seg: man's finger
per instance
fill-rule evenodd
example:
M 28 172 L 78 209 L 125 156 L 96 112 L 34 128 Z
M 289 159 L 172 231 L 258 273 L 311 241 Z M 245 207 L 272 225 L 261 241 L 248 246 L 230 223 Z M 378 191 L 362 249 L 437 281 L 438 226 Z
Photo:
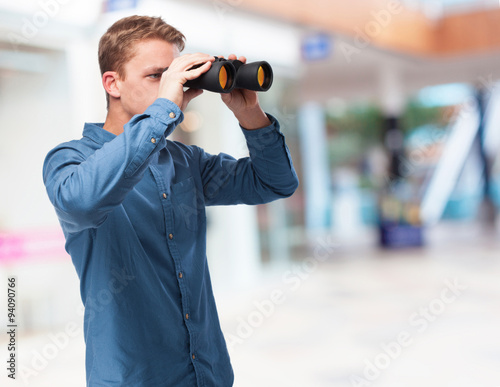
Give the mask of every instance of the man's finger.
M 186 54 L 181 56 L 177 58 L 170 64 L 170 68 L 174 69 L 178 71 L 186 70 L 198 64 L 202 64 L 205 62 L 209 61 L 213 62 L 215 59 L 214 57 L 206 54 L 198 53 L 196 54 Z
M 203 93 L 203 90 L 201 89 L 196 89 L 190 88 L 184 92 L 184 98 L 185 98 L 189 101 L 194 98 L 195 98 Z
M 203 90 L 201 89 L 194 89 L 190 88 L 184 92 L 183 101 L 183 105 L 182 110 L 184 110 L 187 106 L 189 102 L 193 99 L 197 97 L 203 93 Z
M 191 80 L 197 78 L 202 74 L 206 72 L 211 66 L 212 61 L 208 61 L 203 64 L 199 67 L 191 70 L 186 70 L 185 77 L 187 80 Z

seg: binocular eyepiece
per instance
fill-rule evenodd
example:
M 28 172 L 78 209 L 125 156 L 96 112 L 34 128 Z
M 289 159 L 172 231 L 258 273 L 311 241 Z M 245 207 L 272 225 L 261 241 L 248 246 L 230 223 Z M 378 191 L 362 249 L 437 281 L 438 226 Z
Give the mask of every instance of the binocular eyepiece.
M 247 89 L 257 91 L 266 91 L 271 87 L 273 80 L 273 72 L 271 67 L 268 62 L 262 61 L 245 64 L 238 60 L 228 60 L 221 58 L 215 57 L 215 61 L 212 64 L 209 70 L 197 78 L 186 82 L 184 86 L 196 89 L 203 89 L 214 92 L 221 93 L 230 93 L 234 88 Z M 191 67 L 194 69 L 201 66 L 201 64 Z

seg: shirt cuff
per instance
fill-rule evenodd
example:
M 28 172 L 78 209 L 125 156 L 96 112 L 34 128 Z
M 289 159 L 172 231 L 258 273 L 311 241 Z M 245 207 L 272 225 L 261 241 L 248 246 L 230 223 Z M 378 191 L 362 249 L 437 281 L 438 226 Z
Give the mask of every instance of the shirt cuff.
M 183 113 L 177 105 L 171 101 L 167 99 L 163 98 L 158 98 L 155 102 L 146 109 L 145 114 L 146 114 L 157 119 L 162 123 L 168 126 L 172 124 L 179 125 L 183 121 L 184 117 Z
M 258 129 L 248 130 L 240 126 L 247 141 L 249 147 L 254 147 L 258 149 L 264 147 L 268 147 L 274 145 L 282 145 L 282 140 L 283 136 L 280 130 L 280 125 L 276 118 L 270 114 L 266 113 L 267 116 L 271 122 L 271 124 L 265 127 Z

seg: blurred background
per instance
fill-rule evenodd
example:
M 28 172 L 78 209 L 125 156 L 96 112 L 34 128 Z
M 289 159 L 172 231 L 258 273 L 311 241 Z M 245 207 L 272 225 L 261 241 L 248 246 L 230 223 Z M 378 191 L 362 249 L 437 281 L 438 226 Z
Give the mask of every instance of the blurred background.
M 339 387 L 350 386 L 437 386 L 500 387 L 500 248 L 497 215 L 500 202 L 500 13 L 498 0 L 329 0 L 86 0 L 0 0 L 0 284 L 5 291 L 8 278 L 17 277 L 17 379 L 7 379 L 8 334 L 0 334 L 0 385 L 84 387 L 85 383 L 82 306 L 77 275 L 64 248 L 64 238 L 44 189 L 41 172 L 44 157 L 50 149 L 61 142 L 81 137 L 84 122 L 104 122 L 106 111 L 97 60 L 97 40 L 116 19 L 133 14 L 161 16 L 187 36 L 186 52 L 246 55 L 249 61 L 266 60 L 273 66 L 275 78 L 271 90 L 260 94 L 262 108 L 279 119 L 300 179 L 300 187 L 291 198 L 256 207 L 237 206 L 208 208 L 208 257 L 221 320 L 236 375 L 235 386 Z M 190 104 L 184 121 L 170 138 L 201 146 L 211 153 L 225 152 L 240 158 L 247 154 L 246 144 L 234 118 L 215 94 L 206 92 Z M 7 331 L 7 291 L 0 299 L 0 331 Z

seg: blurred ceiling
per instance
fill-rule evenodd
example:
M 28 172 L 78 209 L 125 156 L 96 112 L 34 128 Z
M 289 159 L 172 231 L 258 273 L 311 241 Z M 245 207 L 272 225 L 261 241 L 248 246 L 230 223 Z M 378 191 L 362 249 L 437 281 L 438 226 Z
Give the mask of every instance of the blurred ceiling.
M 394 92 L 399 93 L 400 99 L 429 85 L 464 82 L 485 88 L 491 88 L 495 80 L 500 78 L 500 5 L 498 0 L 307 0 L 217 0 L 213 1 L 189 0 L 193 4 L 216 7 L 221 14 L 257 15 L 267 19 L 269 24 L 286 24 L 301 29 L 303 37 L 316 34 L 323 34 L 329 39 L 330 53 L 320 60 L 303 60 L 300 71 L 295 71 L 299 82 L 297 97 L 301 100 L 324 102 L 332 98 L 380 100 L 387 91 L 383 84 L 388 79 L 396 83 Z
M 349 62 L 339 50 L 337 41 L 334 45 L 332 56 L 326 60 L 311 62 L 305 65 L 299 80 L 300 100 L 324 102 L 332 98 L 339 98 L 347 100 L 374 100 L 380 102 L 385 93 L 384 79 L 392 77 L 399 80 L 396 92 L 404 98 L 427 86 L 454 83 L 466 83 L 489 90 L 493 89 L 496 80 L 500 79 L 500 52 L 491 52 L 465 56 L 457 56 L 446 58 L 427 58 L 415 57 L 395 52 L 381 50 L 371 47 L 363 50 Z
M 475 1 L 429 1 L 367 0 L 281 0 L 234 0 L 239 8 L 305 26 L 370 42 L 373 46 L 417 56 L 441 56 L 500 50 L 500 11 L 498 1 L 491 0 Z
M 64 50 L 83 40 L 92 42 L 117 18 L 131 13 L 161 15 L 188 36 L 187 51 L 200 50 L 218 55 L 228 52 L 242 53 L 251 59 L 265 59 L 271 62 L 278 75 L 297 79 L 298 85 L 297 98 L 301 100 L 315 100 L 323 102 L 331 98 L 377 99 L 384 94 L 384 80 L 399 82 L 395 87 L 402 97 L 425 86 L 455 82 L 466 82 L 487 87 L 500 77 L 500 12 L 498 0 L 348 0 L 141 0 L 137 6 L 120 12 L 103 13 L 104 0 L 89 0 L 84 7 L 82 2 L 26 0 L 22 2 L 0 0 L 0 70 L 40 71 L 47 63 L 41 58 L 21 54 L 51 50 Z M 300 50 L 306 37 L 321 34 L 328 39 L 329 53 L 319 60 L 302 59 Z M 53 9 L 44 8 L 49 3 L 58 5 Z M 44 11 L 48 15 L 45 21 L 39 18 Z

